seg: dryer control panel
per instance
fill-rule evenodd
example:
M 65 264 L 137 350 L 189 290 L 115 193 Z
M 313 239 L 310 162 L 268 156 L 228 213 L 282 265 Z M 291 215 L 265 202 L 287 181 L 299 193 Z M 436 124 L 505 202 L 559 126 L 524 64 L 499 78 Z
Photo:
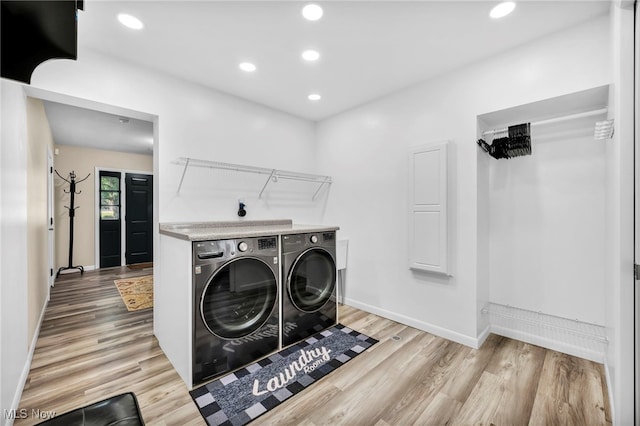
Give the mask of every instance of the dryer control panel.
M 283 235 L 282 238 L 282 249 L 283 253 L 287 253 L 305 248 L 316 247 L 335 247 L 335 231 L 329 232 L 319 232 L 299 234 Z

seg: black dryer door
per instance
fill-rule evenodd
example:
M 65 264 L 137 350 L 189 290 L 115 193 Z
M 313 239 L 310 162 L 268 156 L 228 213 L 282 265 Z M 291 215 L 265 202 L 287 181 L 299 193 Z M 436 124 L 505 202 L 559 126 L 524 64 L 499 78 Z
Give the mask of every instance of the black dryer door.
M 326 250 L 318 248 L 312 248 L 302 253 L 295 261 L 291 267 L 287 281 L 289 297 L 291 301 L 297 309 L 306 312 L 314 312 L 319 310 L 331 299 L 334 292 L 336 281 L 336 265 L 331 255 Z
M 277 305 L 277 280 L 272 268 L 262 260 L 250 257 L 241 257 L 233 260 L 225 264 L 212 275 L 203 292 L 200 305 L 200 314 L 205 325 L 212 334 L 225 339 L 236 339 L 249 335 L 264 325 Z

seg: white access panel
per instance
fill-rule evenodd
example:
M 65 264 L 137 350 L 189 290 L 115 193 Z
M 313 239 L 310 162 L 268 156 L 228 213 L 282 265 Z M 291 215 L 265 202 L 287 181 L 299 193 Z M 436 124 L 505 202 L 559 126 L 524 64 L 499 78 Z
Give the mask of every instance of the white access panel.
M 445 274 L 449 274 L 448 249 L 448 173 L 447 168 L 448 160 L 447 153 L 448 141 L 429 144 L 415 148 L 410 154 L 410 202 L 409 237 L 410 245 L 409 250 L 410 268 L 420 270 Z

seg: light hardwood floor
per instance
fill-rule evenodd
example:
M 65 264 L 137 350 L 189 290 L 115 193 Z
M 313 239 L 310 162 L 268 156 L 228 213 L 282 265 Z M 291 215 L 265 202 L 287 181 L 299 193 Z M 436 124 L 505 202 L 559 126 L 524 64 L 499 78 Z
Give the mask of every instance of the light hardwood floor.
M 475 350 L 398 323 L 346 306 L 340 306 L 340 322 L 381 341 L 368 351 L 256 420 L 255 424 L 354 425 L 441 425 L 445 424 L 522 425 L 604 425 L 611 424 L 604 374 L 602 365 L 492 334 L 480 350 Z M 153 334 L 152 311 L 127 312 L 112 280 L 128 277 L 146 275 L 152 271 L 116 268 L 62 276 L 57 280 L 46 311 L 20 408 L 62 413 L 116 394 L 133 391 L 138 398 L 145 421 L 150 425 L 201 425 L 205 424 L 182 382 L 161 350 Z M 16 425 L 37 424 L 39 419 L 17 419 Z

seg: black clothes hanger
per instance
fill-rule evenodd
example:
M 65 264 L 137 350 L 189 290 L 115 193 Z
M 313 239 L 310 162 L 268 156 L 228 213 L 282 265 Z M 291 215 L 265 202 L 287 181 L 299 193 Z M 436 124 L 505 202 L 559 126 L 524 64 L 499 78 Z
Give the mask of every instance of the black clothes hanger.
M 500 132 L 508 134 L 506 136 L 493 139 L 491 145 L 481 138 L 476 142 L 482 149 L 494 158 L 499 159 L 507 159 L 527 155 L 531 155 L 530 123 L 526 123 L 508 127 L 507 132 Z

